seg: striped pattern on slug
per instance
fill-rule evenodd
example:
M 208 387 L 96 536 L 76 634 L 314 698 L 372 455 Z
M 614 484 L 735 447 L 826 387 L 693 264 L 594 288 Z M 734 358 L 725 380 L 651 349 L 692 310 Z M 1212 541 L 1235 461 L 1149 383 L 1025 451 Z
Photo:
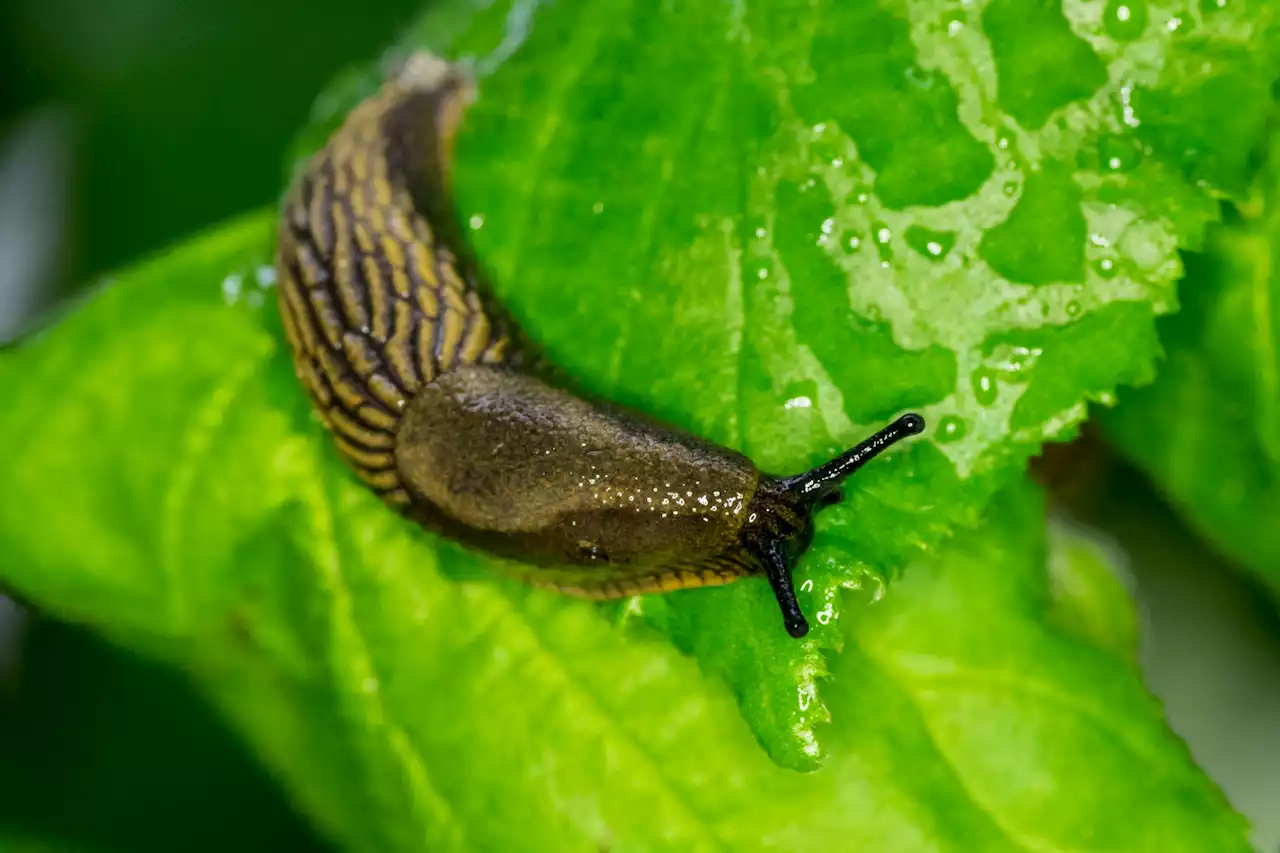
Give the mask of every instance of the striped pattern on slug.
M 748 574 L 767 575 L 789 632 L 797 638 L 809 630 L 791 582 L 791 568 L 812 540 L 812 513 L 839 496 L 840 483 L 886 448 L 924 428 L 923 418 L 908 414 L 818 468 L 789 478 L 764 474 L 744 455 L 626 409 L 574 393 L 488 293 L 453 215 L 447 183 L 453 133 L 471 91 L 454 67 L 431 55 L 417 53 L 378 93 L 358 106 L 294 182 L 284 204 L 277 253 L 279 302 L 298 376 L 346 461 L 369 487 L 413 521 L 464 544 L 520 563 L 509 571 L 529 583 L 598 599 L 726 583 Z
M 443 61 L 418 54 L 378 94 L 359 105 L 296 180 L 286 199 L 278 240 L 277 264 L 283 326 L 294 352 L 296 372 L 340 450 L 361 478 L 388 502 L 402 507 L 410 503 L 394 462 L 395 432 L 405 405 L 422 386 L 457 364 L 518 362 L 522 354 L 513 339 L 514 326 L 500 307 L 486 299 L 470 257 L 462 250 L 450 213 L 437 202 L 447 196 L 444 180 L 453 130 L 469 90 L 467 82 Z

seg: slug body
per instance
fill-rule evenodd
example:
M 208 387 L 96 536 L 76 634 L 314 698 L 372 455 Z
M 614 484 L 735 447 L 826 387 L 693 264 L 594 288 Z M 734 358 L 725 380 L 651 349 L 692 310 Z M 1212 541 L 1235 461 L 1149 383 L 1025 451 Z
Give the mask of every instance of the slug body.
M 479 549 L 519 562 L 523 581 L 597 599 L 730 582 L 747 574 L 767 574 L 790 634 L 802 637 L 809 629 L 792 590 L 790 568 L 812 539 L 812 512 L 839 496 L 839 482 L 886 447 L 925 426 L 919 415 L 905 415 L 855 448 L 810 472 L 789 478 L 761 474 L 745 456 L 603 401 L 591 401 L 569 390 L 493 298 L 463 242 L 446 185 L 452 136 L 472 89 L 455 67 L 427 54 L 417 54 L 373 96 L 357 107 L 293 183 L 285 202 L 276 255 L 281 309 L 298 376 L 348 464 L 382 498 L 425 527 Z

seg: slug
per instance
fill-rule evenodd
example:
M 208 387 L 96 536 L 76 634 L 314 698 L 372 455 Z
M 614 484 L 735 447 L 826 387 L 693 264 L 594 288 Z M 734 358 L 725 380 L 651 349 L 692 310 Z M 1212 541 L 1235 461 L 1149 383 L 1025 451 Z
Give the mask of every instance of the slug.
M 744 456 L 626 409 L 576 393 L 492 296 L 452 211 L 448 177 L 454 133 L 474 89 L 456 65 L 419 52 L 346 117 L 345 122 L 294 179 L 284 199 L 276 258 L 281 316 L 298 377 L 349 467 L 385 501 L 430 531 L 520 564 L 520 580 L 596 600 L 723 583 L 762 573 L 769 579 L 789 635 L 802 638 L 809 629 L 792 587 L 791 568 L 811 542 L 815 509 L 840 499 L 839 483 L 897 440 L 924 430 L 921 416 L 907 413 L 854 448 L 806 473 L 782 477 L 762 473 Z

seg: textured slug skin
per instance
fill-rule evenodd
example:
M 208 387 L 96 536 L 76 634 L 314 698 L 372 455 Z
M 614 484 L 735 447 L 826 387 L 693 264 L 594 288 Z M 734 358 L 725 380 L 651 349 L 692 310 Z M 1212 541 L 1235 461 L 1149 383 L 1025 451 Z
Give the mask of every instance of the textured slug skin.
M 624 410 L 577 396 L 555 382 L 505 311 L 494 301 L 462 239 L 448 193 L 447 172 L 451 136 L 469 95 L 467 83 L 451 66 L 422 53 L 355 111 L 294 181 L 286 200 L 278 244 L 280 306 L 298 375 L 344 458 L 368 486 L 419 524 L 472 546 L 521 562 L 525 581 L 598 598 L 726 582 L 761 569 L 741 537 L 755 498 L 768 502 L 771 532 L 804 539 L 809 519 L 768 498 L 761 476 L 746 457 Z

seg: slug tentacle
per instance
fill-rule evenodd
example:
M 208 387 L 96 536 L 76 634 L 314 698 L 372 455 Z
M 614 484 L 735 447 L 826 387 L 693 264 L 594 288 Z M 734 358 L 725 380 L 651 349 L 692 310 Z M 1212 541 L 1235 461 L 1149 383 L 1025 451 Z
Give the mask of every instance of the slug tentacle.
M 882 452 L 906 437 L 922 432 L 925 426 L 923 418 L 917 414 L 906 414 L 844 453 L 804 474 L 784 479 L 782 483 L 784 488 L 799 495 L 809 496 L 815 503 L 835 490 L 843 480 L 850 476 Z
M 882 452 L 908 436 L 920 433 L 924 428 L 924 419 L 916 414 L 907 414 L 835 458 L 805 473 L 791 477 L 765 478 L 751 506 L 743 536 L 744 546 L 763 566 L 781 610 L 788 633 L 797 638 L 807 634 L 808 625 L 799 607 L 791 578 L 792 567 L 812 540 L 812 515 L 818 509 L 839 498 L 840 483 Z
M 456 67 L 430 54 L 415 54 L 375 94 L 360 105 L 298 175 L 285 199 L 277 250 L 280 311 L 300 380 L 346 462 L 369 487 L 413 521 L 474 548 L 518 562 L 513 573 L 529 583 L 596 599 L 727 583 L 748 574 L 766 574 L 792 637 L 809 630 L 792 585 L 791 570 L 812 539 L 812 514 L 838 496 L 839 483 L 892 444 L 924 429 L 919 415 L 904 416 L 846 453 L 805 474 L 784 478 L 763 475 L 742 455 L 628 410 L 573 393 L 566 378 L 528 341 L 488 288 L 463 238 L 449 192 L 449 167 L 455 130 L 472 95 L 472 85 Z
M 766 574 L 782 613 L 785 628 L 792 637 L 800 638 L 808 634 L 809 626 L 796 597 L 791 575 L 791 567 L 779 541 L 775 539 L 766 539 L 758 545 Z

